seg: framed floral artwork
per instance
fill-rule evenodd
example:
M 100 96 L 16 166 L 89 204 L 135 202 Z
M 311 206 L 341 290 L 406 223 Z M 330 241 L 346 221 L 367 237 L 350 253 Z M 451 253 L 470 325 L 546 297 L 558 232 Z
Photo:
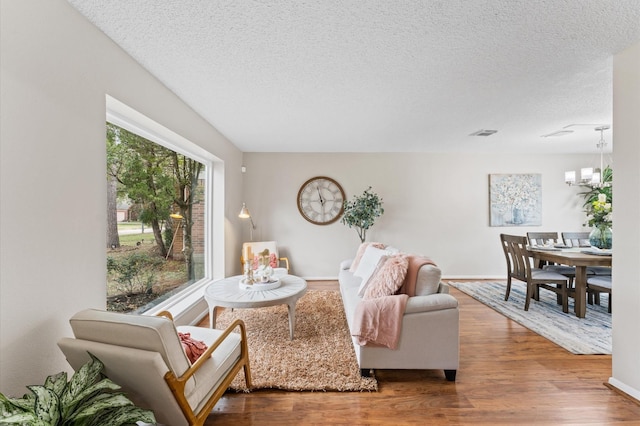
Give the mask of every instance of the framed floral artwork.
M 489 174 L 490 215 L 490 226 L 502 227 L 507 226 L 541 226 L 542 207 L 541 174 Z

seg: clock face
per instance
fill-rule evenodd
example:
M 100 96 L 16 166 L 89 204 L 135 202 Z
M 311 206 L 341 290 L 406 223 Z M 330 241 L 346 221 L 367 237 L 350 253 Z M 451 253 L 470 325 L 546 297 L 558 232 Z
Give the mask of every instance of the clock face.
M 298 208 L 302 216 L 308 221 L 314 224 L 325 225 L 332 223 L 338 220 L 343 213 L 344 207 L 345 194 L 339 183 L 330 178 L 321 176 L 312 178 L 306 181 L 299 190 L 297 200 Z

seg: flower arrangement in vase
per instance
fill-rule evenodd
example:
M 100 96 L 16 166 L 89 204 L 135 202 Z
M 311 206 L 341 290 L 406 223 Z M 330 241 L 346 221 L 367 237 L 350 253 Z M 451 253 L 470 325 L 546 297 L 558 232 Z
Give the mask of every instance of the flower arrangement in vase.
M 591 245 L 601 249 L 612 249 L 612 205 L 609 201 L 606 193 L 599 193 L 597 199 L 592 201 L 587 212 L 588 218 L 588 225 L 592 227 L 592 230 L 589 236 L 589 240 Z

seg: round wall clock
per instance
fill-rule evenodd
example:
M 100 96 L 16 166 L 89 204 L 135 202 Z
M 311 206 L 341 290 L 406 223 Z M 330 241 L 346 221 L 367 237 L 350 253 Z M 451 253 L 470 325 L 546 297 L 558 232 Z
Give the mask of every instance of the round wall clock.
M 308 221 L 314 224 L 321 225 L 331 224 L 339 219 L 343 212 L 344 208 L 345 193 L 340 184 L 333 179 L 319 175 L 308 180 L 300 187 L 297 198 L 297 202 L 298 208 L 302 216 Z

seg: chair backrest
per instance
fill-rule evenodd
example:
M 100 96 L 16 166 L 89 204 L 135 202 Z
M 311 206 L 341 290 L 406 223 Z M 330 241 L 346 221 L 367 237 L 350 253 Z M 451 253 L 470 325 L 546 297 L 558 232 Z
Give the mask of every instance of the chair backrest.
M 126 314 L 92 309 L 86 309 L 75 314 L 70 320 L 70 324 L 76 339 L 86 340 L 135 349 L 151 351 L 159 353 L 166 364 L 177 376 L 181 376 L 190 366 L 188 359 L 185 354 L 173 321 L 168 318 L 157 316 Z
M 105 375 L 122 387 L 132 401 L 142 407 L 153 410 L 158 420 L 163 419 L 163 423 L 174 425 L 187 425 L 187 422 L 163 376 L 170 370 L 177 376 L 182 375 L 190 366 L 173 322 L 165 317 L 127 314 L 88 309 L 78 313 L 69 320 L 76 339 L 64 338 L 57 343 L 71 365 L 76 371 L 89 359 L 88 351 L 98 357 L 105 365 Z M 187 395 L 194 392 L 197 376 L 187 380 L 185 391 Z
M 590 247 L 591 245 L 589 241 L 589 232 L 562 232 L 562 238 L 565 245 L 572 247 Z
M 559 242 L 558 239 L 558 232 L 527 232 L 528 245 L 533 246 L 538 246 L 553 245 Z
M 270 255 L 275 253 L 275 267 L 273 264 L 272 266 L 277 269 L 280 265 L 280 261 L 284 261 L 287 272 L 289 269 L 289 262 L 288 258 L 279 256 L 278 247 L 276 241 L 264 241 L 260 242 L 247 242 L 243 243 L 241 259 L 241 263 L 245 263 L 244 254 L 246 251 L 247 247 L 250 247 L 252 252 L 255 257 L 261 252 L 268 248 Z
M 501 242 L 507 263 L 508 275 L 519 280 L 527 282 L 527 277 L 531 277 L 531 262 L 529 252 L 527 249 L 528 240 L 526 236 L 520 236 L 504 234 L 500 234 Z
M 275 253 L 276 257 L 278 257 L 278 252 L 277 245 L 276 241 L 263 241 L 261 242 L 247 242 L 243 243 L 243 249 L 242 253 L 244 254 L 247 247 L 250 247 L 253 254 L 256 255 L 268 248 L 269 253 Z

